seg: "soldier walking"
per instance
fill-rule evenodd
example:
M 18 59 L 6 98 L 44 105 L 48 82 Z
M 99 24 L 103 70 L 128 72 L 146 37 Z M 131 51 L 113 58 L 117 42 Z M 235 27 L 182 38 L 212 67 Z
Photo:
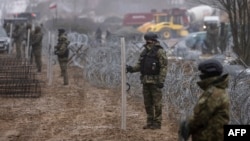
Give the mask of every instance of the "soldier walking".
M 60 66 L 61 72 L 61 76 L 63 76 L 64 80 L 64 85 L 68 85 L 69 81 L 68 83 L 68 74 L 67 69 L 69 53 L 69 49 L 68 48 L 69 42 L 65 33 L 65 30 L 63 29 L 58 29 L 58 42 L 56 46 L 55 47 L 55 53 L 58 57 L 58 61 Z
M 126 66 L 127 72 L 133 73 L 136 72 L 140 72 L 141 74 L 141 82 L 143 85 L 143 91 L 144 103 L 147 116 L 147 122 L 145 126 L 143 126 L 143 129 L 161 129 L 162 115 L 162 92 L 161 90 L 164 86 L 165 79 L 167 71 L 167 65 L 168 63 L 167 59 L 166 52 L 162 47 L 158 41 L 158 36 L 154 33 L 150 32 L 146 34 L 145 34 L 144 38 L 147 44 L 143 45 L 144 49 L 141 53 L 138 61 L 136 65 L 134 66 Z

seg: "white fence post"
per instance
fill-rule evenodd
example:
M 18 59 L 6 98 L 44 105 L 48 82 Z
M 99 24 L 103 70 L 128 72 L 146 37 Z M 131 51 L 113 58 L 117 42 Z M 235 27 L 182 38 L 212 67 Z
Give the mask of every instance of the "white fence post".
M 122 81 L 122 87 L 121 91 L 122 95 L 122 102 L 121 111 L 122 115 L 121 120 L 121 129 L 126 130 L 126 105 L 127 101 L 126 96 L 126 60 L 125 53 L 126 55 L 125 44 L 125 39 L 123 36 L 121 39 L 121 67 L 122 71 L 121 69 Z

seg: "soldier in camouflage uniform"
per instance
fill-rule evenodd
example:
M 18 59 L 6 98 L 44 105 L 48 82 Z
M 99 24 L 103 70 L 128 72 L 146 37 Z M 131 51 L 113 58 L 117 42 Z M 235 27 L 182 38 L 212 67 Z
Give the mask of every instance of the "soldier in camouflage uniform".
M 32 32 L 31 37 L 31 42 L 30 40 L 31 44 L 30 45 L 32 46 L 31 53 L 31 63 L 34 56 L 35 60 L 35 61 L 38 73 L 39 72 L 41 72 L 42 64 L 42 45 L 43 33 L 41 32 L 41 28 L 38 26 L 36 26 L 34 32 Z
M 64 80 L 64 85 L 68 85 L 68 76 L 67 67 L 69 54 L 69 50 L 68 48 L 69 42 L 65 33 L 65 30 L 63 29 L 58 29 L 59 35 L 58 33 L 59 38 L 58 36 L 58 42 L 56 46 L 55 47 L 55 53 L 58 57 L 58 61 L 61 69 L 61 76 L 63 76 Z
M 21 26 L 22 25 L 17 24 L 15 27 L 14 31 L 13 32 L 13 37 L 16 48 L 16 58 L 20 59 L 21 57 L 21 49 L 23 38 L 23 30 Z
M 160 44 L 157 40 L 157 35 L 151 32 L 148 32 L 144 37 L 146 41 L 146 44 L 144 45 L 144 49 L 140 55 L 138 62 L 135 66 L 127 66 L 127 72 L 133 73 L 134 72 L 140 72 L 141 74 L 141 82 L 143 85 L 143 92 L 145 109 L 147 114 L 147 124 L 142 128 L 145 129 L 161 129 L 162 113 L 162 92 L 161 90 L 164 86 L 165 79 L 167 71 L 167 66 L 168 62 L 167 60 L 166 51 L 162 48 Z
M 203 90 L 204 90 L 203 94 L 199 97 L 198 101 L 194 108 L 194 112 L 192 118 L 191 116 L 187 122 L 186 129 L 180 129 L 183 130 L 189 130 L 189 135 L 192 135 L 192 141 L 223 141 L 224 137 L 223 126 L 229 123 L 229 98 L 228 94 L 225 89 L 228 87 L 228 80 L 229 82 L 228 74 L 222 74 L 223 70 L 223 67 L 219 61 L 213 59 L 209 59 L 199 64 L 198 68 L 201 73 L 200 77 L 201 81 L 197 82 L 198 86 Z

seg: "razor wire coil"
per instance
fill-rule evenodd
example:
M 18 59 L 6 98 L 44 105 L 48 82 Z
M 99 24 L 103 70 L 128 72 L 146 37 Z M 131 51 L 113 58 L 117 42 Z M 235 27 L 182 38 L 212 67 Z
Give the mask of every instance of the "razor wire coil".
M 95 86 L 103 88 L 120 88 L 121 84 L 121 52 L 119 39 L 114 42 L 109 42 L 101 44 L 90 44 L 89 41 L 94 41 L 87 35 L 82 36 L 74 35 L 78 33 L 68 35 L 70 40 L 78 42 L 77 43 L 73 42 L 70 46 L 71 50 L 71 54 L 76 54 L 73 59 L 74 65 L 75 65 L 83 69 L 84 79 Z M 180 61 L 170 61 L 168 65 L 168 71 L 163 90 L 163 102 L 169 116 L 176 114 L 181 117 L 185 115 L 191 115 L 193 107 L 197 101 L 199 96 L 202 92 L 195 83 L 199 80 L 198 74 L 200 74 L 195 66 L 197 66 L 196 62 Z M 238 76 L 229 80 L 229 94 L 231 101 L 231 116 L 230 123 L 250 123 L 249 109 L 250 99 L 246 92 L 250 91 L 249 82 L 249 77 L 244 76 L 242 77 Z M 143 48 L 141 47 L 143 43 L 136 43 L 133 41 L 126 41 L 126 61 L 128 65 L 133 65 L 139 60 L 139 55 Z M 140 82 L 140 73 L 134 73 L 132 74 L 127 74 L 127 81 L 130 85 L 130 90 L 129 95 L 142 98 L 142 86 Z M 85 47 L 80 52 L 76 53 L 76 52 L 80 45 Z M 87 38 L 89 39 L 82 39 Z

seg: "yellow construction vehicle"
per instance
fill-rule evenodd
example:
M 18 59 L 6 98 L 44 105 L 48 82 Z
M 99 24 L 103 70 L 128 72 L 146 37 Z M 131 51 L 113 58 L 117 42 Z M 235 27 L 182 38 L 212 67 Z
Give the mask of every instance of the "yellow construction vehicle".
M 174 9 L 164 10 L 161 12 L 154 12 L 153 15 L 154 18 L 152 22 L 149 22 L 145 23 L 137 28 L 137 30 L 143 33 L 149 32 L 153 32 L 158 34 L 161 38 L 166 39 L 179 37 L 183 37 L 187 35 L 188 35 L 188 31 L 186 27 L 187 25 L 188 27 L 188 18 L 186 14 L 186 10 L 185 9 L 173 8 Z

